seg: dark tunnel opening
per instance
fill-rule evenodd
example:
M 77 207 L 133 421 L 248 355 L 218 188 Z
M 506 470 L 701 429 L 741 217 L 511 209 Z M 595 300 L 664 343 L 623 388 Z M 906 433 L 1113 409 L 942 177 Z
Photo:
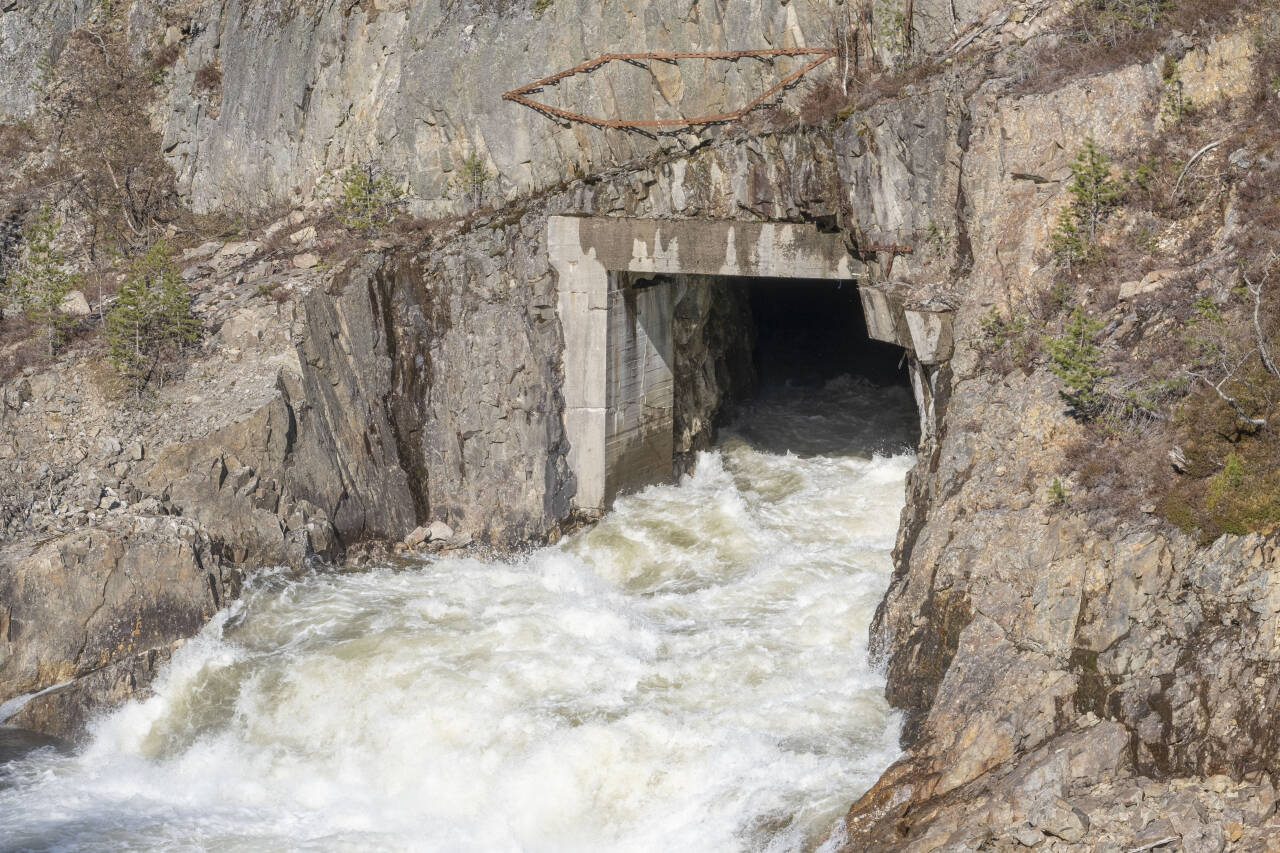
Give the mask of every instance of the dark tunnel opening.
M 689 331 L 677 336 L 675 351 L 675 469 L 678 474 L 691 469 L 695 452 L 709 446 L 719 436 L 735 436 L 772 453 L 890 455 L 915 446 L 919 438 L 920 420 L 905 352 L 900 346 L 874 341 L 869 336 L 858 286 L 854 281 L 788 278 L 689 277 L 676 306 L 677 327 Z M 707 386 L 718 388 L 722 397 L 708 407 Z M 713 423 L 698 420 L 709 408 Z M 711 373 L 717 378 L 711 384 L 701 379 Z
M 853 282 L 809 279 L 756 279 L 741 279 L 747 293 L 756 331 L 753 361 L 761 393 L 780 386 L 806 388 L 821 387 L 842 376 L 859 379 L 880 387 L 900 386 L 910 391 L 910 381 L 902 348 L 869 339 L 857 285 Z
M 721 439 L 742 439 L 766 452 L 805 455 L 893 455 L 916 447 L 921 423 L 906 353 L 900 346 L 873 341 L 869 334 L 858 284 L 850 280 L 679 275 L 615 274 L 616 297 L 610 308 L 608 379 L 605 411 L 606 499 L 674 474 L 678 476 L 693 471 L 699 454 Z
M 803 455 L 857 455 L 894 454 L 914 447 L 919 437 L 919 417 L 904 349 L 870 339 L 858 287 L 853 281 L 755 278 L 734 282 L 744 291 L 753 327 L 751 357 L 756 381 L 749 392 L 740 395 L 725 423 L 725 435 L 738 437 L 765 451 Z

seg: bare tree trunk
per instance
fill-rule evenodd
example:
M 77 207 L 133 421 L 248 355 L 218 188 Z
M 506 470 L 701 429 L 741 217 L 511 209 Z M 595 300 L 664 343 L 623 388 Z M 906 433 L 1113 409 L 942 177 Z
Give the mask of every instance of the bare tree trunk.
M 1227 377 L 1217 384 L 1212 383 L 1208 378 L 1199 373 L 1187 372 L 1191 377 L 1199 379 L 1212 390 L 1235 411 L 1239 418 L 1244 422 L 1254 426 L 1264 427 L 1268 424 L 1265 419 L 1254 418 L 1250 416 L 1237 401 L 1222 390 L 1221 386 L 1232 377 Z
M 1274 376 L 1280 379 L 1280 373 L 1271 355 L 1262 326 L 1261 317 L 1261 306 L 1264 289 L 1273 269 L 1280 260 L 1273 252 L 1268 259 L 1268 266 L 1260 281 L 1255 286 L 1247 275 L 1242 274 L 1245 283 L 1254 298 L 1253 322 L 1258 343 L 1259 353 L 1265 368 Z

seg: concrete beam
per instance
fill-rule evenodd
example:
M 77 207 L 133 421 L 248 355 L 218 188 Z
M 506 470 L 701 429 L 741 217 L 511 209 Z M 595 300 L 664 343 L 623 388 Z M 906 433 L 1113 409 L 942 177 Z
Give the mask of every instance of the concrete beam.
M 950 360 L 954 350 L 953 327 L 953 313 L 950 309 L 928 305 L 912 305 L 908 301 L 907 291 L 883 285 L 861 284 L 859 290 L 869 336 L 874 340 L 900 345 L 913 354 L 921 364 L 936 365 Z
M 865 266 L 850 257 L 840 234 L 820 232 L 815 226 L 805 224 L 686 220 L 679 221 L 596 217 L 550 217 L 548 239 L 552 259 L 588 257 L 610 271 L 790 278 L 851 279 L 864 275 Z
M 911 342 L 911 346 L 921 364 L 930 365 L 937 365 L 950 360 L 954 351 L 953 328 L 953 312 L 945 309 L 918 309 L 908 308 L 903 311 Z
M 859 285 L 859 294 L 869 337 L 874 340 L 906 347 L 910 345 L 910 339 L 903 316 L 901 302 L 886 290 L 878 287 Z

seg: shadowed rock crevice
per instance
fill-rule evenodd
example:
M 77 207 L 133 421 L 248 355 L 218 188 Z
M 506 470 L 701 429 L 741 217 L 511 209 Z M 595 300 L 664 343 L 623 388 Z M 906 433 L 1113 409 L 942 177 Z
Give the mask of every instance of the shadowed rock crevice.
M 934 630 L 924 634 L 918 634 L 892 644 L 887 667 L 888 682 L 885 693 L 892 704 L 906 712 L 901 738 L 902 747 L 911 748 L 919 737 L 942 680 L 957 652 L 961 633 L 974 617 L 968 597 L 956 590 L 931 591 L 921 614 Z

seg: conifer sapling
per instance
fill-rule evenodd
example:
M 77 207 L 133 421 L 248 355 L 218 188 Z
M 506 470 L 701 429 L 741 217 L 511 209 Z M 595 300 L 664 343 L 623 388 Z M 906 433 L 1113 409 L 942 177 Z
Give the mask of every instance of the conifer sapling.
M 116 300 L 105 320 L 109 359 L 119 374 L 126 379 L 137 397 L 153 376 L 163 381 L 166 371 L 159 367 L 180 357 L 184 350 L 199 338 L 200 326 L 191 309 L 190 298 L 165 243 L 161 241 L 132 263 L 128 277 L 118 290 Z
M 40 328 L 45 337 L 49 356 L 52 357 L 72 321 L 61 309 L 68 294 L 79 285 L 79 276 L 68 268 L 67 258 L 53 245 L 60 225 L 50 205 L 45 204 L 24 231 L 26 252 L 16 269 L 9 275 L 8 300 L 20 307 L 27 319 Z

